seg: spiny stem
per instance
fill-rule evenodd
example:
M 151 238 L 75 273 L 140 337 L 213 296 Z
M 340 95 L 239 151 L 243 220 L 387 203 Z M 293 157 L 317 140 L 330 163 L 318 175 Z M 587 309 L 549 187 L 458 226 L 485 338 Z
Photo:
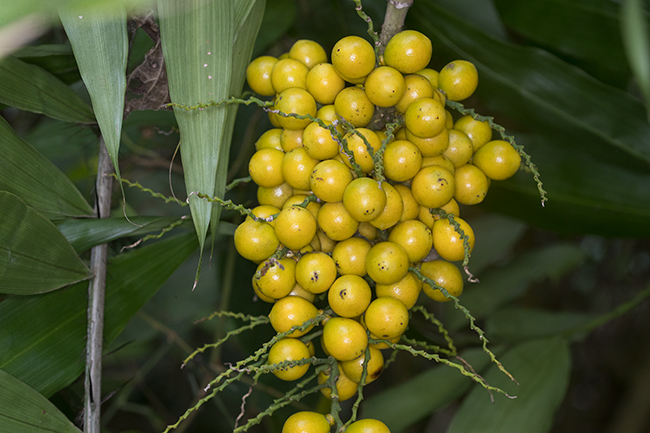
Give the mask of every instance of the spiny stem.
M 252 180 L 250 176 L 247 176 L 247 177 L 235 179 L 230 184 L 226 185 L 225 190 L 227 192 L 239 185 L 239 184 L 243 183 L 247 183 L 251 181 Z
M 151 239 L 159 239 L 165 234 L 183 223 L 192 216 L 185 215 L 180 218 L 161 230 L 159 234 L 151 234 L 144 237 L 132 244 L 121 248 L 121 251 L 124 251 L 126 249 L 133 248 Z
M 140 190 L 140 191 L 149 193 L 153 197 L 163 199 L 165 203 L 174 202 L 182 206 L 186 206 L 187 204 L 178 200 L 173 197 L 168 197 L 160 193 L 154 191 L 141 185 L 139 182 L 133 182 L 126 179 L 122 177 L 121 182 L 132 188 L 134 187 Z M 117 178 L 117 177 L 114 173 L 109 175 Z
M 374 47 L 376 59 L 376 63 L 379 64 L 380 55 L 383 50 L 382 49 L 380 53 L 381 46 L 379 35 L 377 33 L 374 29 L 374 25 L 372 19 L 363 11 L 362 7 L 361 0 L 352 0 L 355 2 L 357 14 L 368 24 L 368 29 L 367 31 L 374 43 Z
M 490 127 L 498 132 L 504 141 L 509 142 L 512 146 L 518 152 L 533 175 L 534 180 L 541 198 L 541 204 L 543 208 L 548 200 L 547 193 L 543 188 L 543 184 L 540 178 L 540 174 L 536 166 L 532 161 L 531 157 L 525 151 L 523 146 L 517 144 L 514 137 L 507 134 L 504 127 L 495 123 L 493 117 L 489 116 L 483 116 L 476 113 L 474 109 L 466 108 L 459 102 L 446 100 L 447 107 L 448 106 L 455 109 L 463 115 L 470 115 L 473 119 L 489 123 Z

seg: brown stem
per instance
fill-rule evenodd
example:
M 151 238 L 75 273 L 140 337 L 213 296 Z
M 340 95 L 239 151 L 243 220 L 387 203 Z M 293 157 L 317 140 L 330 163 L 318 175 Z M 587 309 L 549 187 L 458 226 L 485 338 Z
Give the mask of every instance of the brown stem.
M 94 276 L 89 285 L 89 296 L 86 359 L 84 413 L 84 433 L 100 433 L 102 359 L 104 316 L 104 307 L 107 261 L 107 243 L 92 248 L 91 253 L 90 266 Z M 113 178 L 109 176 L 113 171 L 113 166 L 107 152 L 103 138 L 101 138 L 96 185 L 97 202 L 96 209 L 98 218 L 106 218 L 110 216 L 112 184 Z
M 397 33 L 402 30 L 406 16 L 410 7 L 412 6 L 414 0 L 387 0 L 387 8 L 384 21 L 379 39 L 381 44 L 379 50 L 382 55 L 386 45 L 391 38 Z

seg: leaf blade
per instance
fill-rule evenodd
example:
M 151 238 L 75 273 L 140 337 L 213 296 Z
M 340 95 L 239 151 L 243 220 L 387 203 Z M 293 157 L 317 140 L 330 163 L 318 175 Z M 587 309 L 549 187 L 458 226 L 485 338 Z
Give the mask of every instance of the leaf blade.
M 49 220 L 28 206 L 17 196 L 8 192 L 0 191 L 0 208 L 5 209 L 0 231 L 0 293 L 22 295 L 28 295 L 52 291 L 90 278 L 92 274 L 63 236 Z
M 71 422 L 45 397 L 24 383 L 0 369 L 0 433 L 37 433 L 45 431 L 56 433 L 80 433 L 79 429 Z
M 71 181 L 52 163 L 29 144 L 18 136 L 4 119 L 0 116 L 0 140 L 3 144 L 3 151 L 0 155 L 0 190 L 11 192 L 17 195 L 30 206 L 52 219 L 60 219 L 64 217 L 87 216 L 95 212 Z
M 9 298 L 0 303 L 0 368 L 32 387 L 47 397 L 73 382 L 83 372 L 86 331 L 87 283 L 80 283 L 67 289 L 41 295 Z M 115 338 L 131 318 L 158 289 L 163 282 L 196 250 L 196 238 L 193 233 L 164 240 L 112 259 L 108 266 L 104 333 L 107 344 Z
M 53 75 L 37 66 L 29 64 L 12 56 L 8 56 L 0 61 L 0 102 L 23 110 L 46 115 L 52 118 L 69 122 L 86 123 L 95 123 L 95 117 L 91 108 L 73 91 Z

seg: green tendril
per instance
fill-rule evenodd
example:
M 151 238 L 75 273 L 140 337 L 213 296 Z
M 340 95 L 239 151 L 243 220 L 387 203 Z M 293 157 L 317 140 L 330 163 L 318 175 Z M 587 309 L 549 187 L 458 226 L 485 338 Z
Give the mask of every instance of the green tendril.
M 359 17 L 365 21 L 368 25 L 367 31 L 369 35 L 372 39 L 374 43 L 374 47 L 376 59 L 376 64 L 379 64 L 380 60 L 380 54 L 379 50 L 380 46 L 380 42 L 378 33 L 374 29 L 373 20 L 364 12 L 362 7 L 361 0 L 353 0 L 356 6 L 355 8 Z
M 469 240 L 469 236 L 460 228 L 460 224 L 455 219 L 454 215 L 440 208 L 430 209 L 430 213 L 435 217 L 446 218 L 454 228 L 454 229 L 460 236 L 463 241 L 464 256 L 462 266 L 468 277 L 468 282 L 476 283 L 480 281 L 469 271 L 469 261 L 471 256 Z
M 235 179 L 230 184 L 226 185 L 225 190 L 227 192 L 231 190 L 240 184 L 249 182 L 252 180 L 250 176 L 247 176 L 247 177 Z
M 121 182 L 125 184 L 131 188 L 136 188 L 143 192 L 149 193 L 153 198 L 159 198 L 163 200 L 167 203 L 174 202 L 182 206 L 186 206 L 188 204 L 179 200 L 174 197 L 169 197 L 157 192 L 143 186 L 138 182 L 133 182 L 128 180 L 124 178 L 121 178 Z M 114 173 L 109 175 L 117 179 L 116 173 L 115 175 Z

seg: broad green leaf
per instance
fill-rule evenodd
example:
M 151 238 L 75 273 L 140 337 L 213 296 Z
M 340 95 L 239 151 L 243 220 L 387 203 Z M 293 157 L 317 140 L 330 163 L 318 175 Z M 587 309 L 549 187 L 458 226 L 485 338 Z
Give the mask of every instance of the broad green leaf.
M 585 258 L 584 252 L 574 245 L 561 243 L 542 248 L 517 257 L 505 266 L 498 268 L 493 268 L 479 276 L 480 283 L 466 283 L 464 291 L 460 298 L 460 302 L 478 319 L 485 317 L 510 301 L 523 295 L 531 283 L 546 278 L 552 278 L 557 279 L 581 263 Z M 448 303 L 444 305 L 449 311 L 445 325 L 450 329 L 457 329 L 467 325 L 467 319 L 459 312 L 452 313 L 453 306 Z
M 622 22 L 622 37 L 626 56 L 639 86 L 645 99 L 646 105 L 650 104 L 650 33 L 648 29 L 648 20 L 643 8 L 643 2 L 640 0 L 624 0 L 621 10 Z
M 9 298 L 0 303 L 0 368 L 37 390 L 47 397 L 73 382 L 83 372 L 86 331 L 86 318 L 88 283 L 79 283 L 67 289 L 42 295 Z M 161 241 L 118 256 L 108 262 L 104 335 L 107 346 L 121 331 L 132 317 L 156 292 L 162 284 L 196 249 L 196 236 L 192 233 Z
M 57 226 L 77 252 L 82 252 L 94 246 L 113 241 L 120 238 L 134 236 L 143 236 L 148 233 L 159 232 L 169 227 L 173 223 L 179 222 L 179 218 L 169 217 L 145 216 L 141 217 L 130 217 L 130 222 L 123 218 L 87 219 L 73 219 L 67 220 Z M 234 234 L 235 225 L 228 222 L 221 222 L 218 227 L 218 234 L 230 236 Z
M 598 315 L 575 312 L 554 312 L 514 307 L 495 312 L 486 320 L 486 332 L 493 339 L 503 339 L 511 341 L 532 340 L 532 339 L 564 334 L 587 324 L 594 320 Z
M 51 44 L 49 45 L 27 46 L 13 53 L 13 56 L 27 63 L 38 66 L 52 74 L 67 84 L 71 84 L 81 79 L 74 57 L 71 46 L 66 44 Z
M 72 90 L 59 79 L 53 75 L 37 66 L 29 64 L 12 56 L 0 60 L 0 102 L 20 109 L 46 115 L 53 118 L 69 122 L 84 123 L 94 123 L 95 119 L 92 109 Z
M 476 386 L 462 403 L 449 428 L 448 433 L 467 433 L 471 432 L 492 433 L 521 433 L 522 429 L 529 433 L 547 433 L 551 427 L 555 412 L 563 400 L 568 384 L 571 362 L 568 342 L 560 337 L 551 339 L 535 340 L 520 345 L 503 354 L 500 359 L 504 366 L 520 382 L 518 386 L 502 373 L 496 365 L 492 365 L 484 377 L 489 384 L 503 389 L 517 399 L 509 399 L 501 394 L 494 394 L 494 403 L 490 404 L 490 397 L 482 387 Z
M 463 21 L 471 23 L 485 32 L 501 39 L 507 39 L 507 34 L 506 29 L 496 8 L 494 0 L 490 0 L 477 2 L 474 0 L 435 0 L 438 4 L 451 12 L 463 17 Z
M 45 217 L 25 204 L 17 195 L 4 191 L 0 191 L 0 209 L 4 209 L 0 228 L 0 293 L 26 295 L 49 292 L 90 278 L 92 274 L 54 224 Z
M 624 82 L 630 77 L 623 51 L 620 30 L 619 14 L 613 2 L 580 1 L 572 0 L 559 2 L 554 0 L 494 0 L 503 21 L 508 28 L 557 54 L 577 60 L 591 71 L 594 65 L 618 76 L 617 81 Z
M 124 111 L 126 84 L 126 69 L 128 54 L 128 41 L 126 25 L 127 16 L 124 7 L 119 5 L 99 8 L 68 8 L 60 10 L 60 17 L 73 49 L 82 79 L 90 95 L 93 107 L 107 150 L 119 180 L 120 176 L 118 156 Z
M 44 396 L 3 370 L 0 370 L 0 433 L 41 433 L 45 431 L 55 433 L 81 433 L 79 429 Z
M 72 216 L 87 216 L 93 214 L 93 210 L 78 190 L 66 176 L 57 167 L 44 157 L 29 144 L 18 136 L 4 119 L 0 116 L 0 141 L 2 145 L 2 153 L 0 153 L 0 190 L 11 192 L 23 199 L 27 204 L 52 220 Z
M 289 30 L 295 20 L 297 4 L 292 0 L 275 0 L 268 3 L 265 8 L 263 17 L 258 36 L 256 39 L 253 52 L 255 57 L 260 56 L 274 43 Z
M 466 377 L 451 367 L 443 365 L 438 365 L 418 374 L 398 385 L 386 389 L 364 400 L 361 406 L 361 417 L 379 419 L 387 425 L 392 433 L 398 433 L 434 412 L 450 403 L 465 393 L 475 384 L 470 378 Z M 462 358 L 469 363 L 476 372 L 481 372 L 490 362 L 486 354 L 480 349 L 470 349 L 461 354 Z
M 526 225 L 519 221 L 496 214 L 485 214 L 477 218 L 473 218 L 470 222 L 472 228 L 478 241 L 473 249 L 469 264 L 470 271 L 480 279 L 482 271 L 488 266 L 509 256 L 513 247 L 522 237 L 526 229 Z
M 638 99 L 624 91 L 604 85 L 578 69 L 539 49 L 518 46 L 498 40 L 465 23 L 462 19 L 429 2 L 415 2 L 409 13 L 413 25 L 431 37 L 435 48 L 450 61 L 460 58 L 474 62 L 478 69 L 480 80 L 477 95 L 491 108 L 530 128 L 545 134 L 550 146 L 577 148 L 597 158 L 633 170 L 647 170 L 650 166 L 650 147 L 647 142 L 650 131 L 643 106 Z
M 521 143 L 526 145 L 526 149 L 532 154 L 545 182 L 545 187 L 549 193 L 549 200 L 543 209 L 539 205 L 539 195 L 528 173 L 521 171 L 513 178 L 502 182 L 493 182 L 483 205 L 495 211 L 506 212 L 513 216 L 525 219 L 536 226 L 566 233 L 593 233 L 608 236 L 650 237 L 650 200 L 646 200 L 650 189 L 650 170 L 642 172 L 625 169 L 596 159 L 591 155 L 573 149 L 550 146 L 548 140 L 542 136 L 520 134 Z
M 498 41 L 432 3 L 416 3 L 409 15 L 414 25 L 431 37 L 440 57 L 446 61 L 461 58 L 473 61 L 477 66 L 480 78 L 477 94 L 483 104 L 496 112 L 496 123 L 501 119 L 544 140 L 538 140 L 539 146 L 529 148 L 533 161 L 537 164 L 549 195 L 547 206 L 554 210 L 540 209 L 539 195 L 529 174 L 527 178 L 522 173 L 510 181 L 494 182 L 485 202 L 491 207 L 553 230 L 625 236 L 648 235 L 648 224 L 639 224 L 647 214 L 647 193 L 643 192 L 650 166 L 649 126 L 641 102 L 629 93 L 602 84 L 578 69 L 539 49 L 521 47 Z M 608 181 L 610 173 L 617 173 L 601 195 L 598 186 Z M 527 140 L 518 140 L 528 148 Z M 508 193 L 501 189 L 502 185 L 509 189 Z M 554 194 L 558 199 L 554 205 Z
M 200 103 L 224 100 L 230 96 L 233 52 L 236 28 L 235 16 L 236 2 L 229 0 L 189 1 L 159 0 L 158 5 L 160 16 L 161 39 L 167 70 L 170 95 L 172 102 L 189 108 Z M 180 132 L 180 148 L 191 212 L 202 252 L 214 205 L 194 194 L 201 193 L 211 196 L 215 194 L 217 171 L 222 150 L 228 107 L 222 105 L 198 109 L 188 110 L 178 107 L 174 109 Z
M 235 22 L 235 29 L 234 44 L 231 63 L 232 67 L 229 94 L 236 97 L 241 94 L 245 79 L 247 66 L 251 58 L 254 43 L 263 18 L 265 0 L 237 0 L 235 4 L 234 16 Z M 237 104 L 226 107 L 227 112 L 223 128 L 220 149 L 219 161 L 216 173 L 215 188 L 214 195 L 218 197 L 224 196 L 227 179 L 230 149 L 237 110 Z M 219 219 L 221 212 L 221 206 L 215 202 L 211 218 L 212 242 L 214 247 L 215 236 L 218 232 Z
M 154 216 L 148 217 L 130 217 L 130 222 L 124 218 L 82 219 L 70 219 L 60 223 L 57 227 L 76 251 L 80 253 L 94 246 L 110 242 L 123 237 L 132 236 L 137 236 L 156 231 L 160 231 L 165 228 L 178 221 L 180 218 L 172 217 L 158 217 Z

